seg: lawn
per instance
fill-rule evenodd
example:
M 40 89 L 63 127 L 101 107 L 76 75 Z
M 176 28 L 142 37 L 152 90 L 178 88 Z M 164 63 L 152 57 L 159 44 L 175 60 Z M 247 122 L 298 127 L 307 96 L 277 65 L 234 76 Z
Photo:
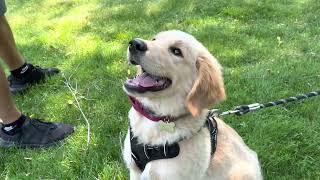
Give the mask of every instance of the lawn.
M 125 94 L 122 90 L 122 84 L 128 75 L 134 73 L 134 68 L 129 67 L 126 61 L 126 49 L 129 40 L 135 37 L 150 38 L 159 31 L 171 29 L 178 29 L 191 33 L 205 45 L 223 65 L 225 81 L 228 99 L 217 107 L 226 110 L 240 104 L 268 101 L 320 89 L 320 2 L 316 0 L 229 0 L 105 0 L 7 0 L 8 11 L 7 16 L 15 35 L 18 47 L 24 55 L 31 63 L 43 66 L 58 66 L 64 74 L 50 79 L 47 83 L 34 87 L 24 95 L 15 96 L 18 107 L 28 115 L 44 118 L 53 121 L 61 121 L 75 125 L 77 129 L 76 133 L 61 146 L 42 150 L 0 149 L 0 179 L 128 179 L 128 174 L 121 157 L 121 148 L 128 122 L 127 113 L 130 107 Z M 238 117 L 228 116 L 224 118 L 244 139 L 247 144 L 258 153 L 265 179 L 320 179 L 320 98 L 313 98 L 306 101 L 268 109 Z M 76 96 L 81 108 L 90 124 L 90 142 L 87 146 L 87 134 L 88 126 L 77 105 L 72 93 Z M 74 88 L 71 92 L 65 82 Z

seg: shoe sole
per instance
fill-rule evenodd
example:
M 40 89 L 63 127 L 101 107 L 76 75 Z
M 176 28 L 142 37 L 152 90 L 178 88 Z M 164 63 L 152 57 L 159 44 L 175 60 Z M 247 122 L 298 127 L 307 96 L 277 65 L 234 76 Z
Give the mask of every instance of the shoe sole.
M 9 87 L 10 92 L 14 95 L 20 94 L 24 92 L 28 89 L 29 86 L 28 85 L 24 85 L 26 86 L 16 88 L 15 86 L 15 88 Z
M 58 141 L 46 144 L 26 144 L 22 145 L 17 143 L 8 141 L 4 141 L 4 140 L 0 138 L 0 147 L 5 148 L 22 148 L 20 149 L 32 148 L 36 149 L 37 148 L 47 148 L 61 145 L 69 138 L 71 134 L 73 134 L 75 130 L 74 128 L 74 131 L 71 133 L 67 135 L 62 139 Z
M 56 146 L 61 145 L 62 145 L 65 140 L 66 139 L 60 140 L 60 141 L 47 144 L 40 145 L 38 144 L 33 144 L 23 145 L 12 142 L 4 141 L 1 139 L 0 140 L 0 147 L 5 148 L 19 148 L 23 149 L 30 148 L 47 148 Z
M 42 79 L 37 82 L 29 83 L 27 83 L 18 87 L 14 87 L 14 88 L 9 86 L 9 89 L 12 94 L 15 95 L 21 94 L 28 90 L 29 87 L 39 84 L 45 83 L 49 78 L 53 76 L 58 75 L 58 73 L 53 73 L 55 74 L 44 74 L 46 75 Z

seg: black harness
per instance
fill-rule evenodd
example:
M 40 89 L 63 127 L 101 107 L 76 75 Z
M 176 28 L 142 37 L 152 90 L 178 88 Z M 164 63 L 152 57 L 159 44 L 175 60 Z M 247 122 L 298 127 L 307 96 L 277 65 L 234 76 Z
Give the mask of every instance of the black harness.
M 174 158 L 178 156 L 180 151 L 180 148 L 178 143 L 179 141 L 172 144 L 167 144 L 160 146 L 154 146 L 146 144 L 145 145 L 138 142 L 138 141 L 137 137 L 134 137 L 130 126 L 130 136 L 131 150 L 132 154 L 131 155 L 134 160 L 136 164 L 142 172 L 147 164 L 148 163 L 155 160 L 163 159 L 167 159 Z M 216 121 L 213 116 L 208 115 L 205 124 L 210 133 L 211 145 L 211 155 L 212 157 L 216 149 L 217 140 L 217 136 L 218 130 Z

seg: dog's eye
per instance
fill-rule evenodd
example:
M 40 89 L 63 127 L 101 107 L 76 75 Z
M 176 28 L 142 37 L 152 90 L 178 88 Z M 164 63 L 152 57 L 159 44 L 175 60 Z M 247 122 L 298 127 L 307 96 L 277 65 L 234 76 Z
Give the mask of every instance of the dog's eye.
M 183 57 L 181 49 L 174 47 L 170 47 L 170 50 L 174 55 L 178 56 Z
M 153 38 L 152 41 L 155 41 L 157 39 Z

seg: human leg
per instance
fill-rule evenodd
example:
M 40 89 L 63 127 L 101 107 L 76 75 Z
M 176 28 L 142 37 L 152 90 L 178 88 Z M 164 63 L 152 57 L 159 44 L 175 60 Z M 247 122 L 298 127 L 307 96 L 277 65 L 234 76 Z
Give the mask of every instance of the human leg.
M 9 85 L 5 76 L 5 74 L 1 68 L 0 66 L 0 68 L 0 110 L 0 118 L 4 124 L 8 124 L 13 122 L 18 119 L 21 115 L 21 114 L 16 107 L 11 97 L 10 98 Z
M 10 91 L 15 94 L 23 91 L 27 89 L 31 85 L 39 83 L 43 81 L 48 76 L 54 75 L 60 72 L 55 68 L 41 68 L 25 62 L 25 60 L 18 50 L 16 46 L 14 38 L 10 27 L 4 15 L 1 15 L 0 11 L 0 58 L 3 59 L 8 66 L 11 72 L 11 74 L 8 78 L 10 84 L 9 85 Z M 3 3 L 1 3 L 5 1 L 0 0 L 0 9 Z
M 12 32 L 10 27 L 4 15 L 0 15 L 0 56 L 5 62 L 8 66 L 11 72 L 12 71 L 22 66 L 25 62 L 24 58 L 22 56 L 17 49 Z
M 54 145 L 68 136 L 73 133 L 73 127 L 70 125 L 59 123 L 44 122 L 36 119 L 32 119 L 20 113 L 20 112 L 16 107 L 10 95 L 8 84 L 7 80 L 4 73 L 0 67 L 0 119 L 2 122 L 0 125 L 0 147 L 9 147 L 13 146 L 18 147 L 31 147 L 35 148 L 40 147 L 46 147 Z

